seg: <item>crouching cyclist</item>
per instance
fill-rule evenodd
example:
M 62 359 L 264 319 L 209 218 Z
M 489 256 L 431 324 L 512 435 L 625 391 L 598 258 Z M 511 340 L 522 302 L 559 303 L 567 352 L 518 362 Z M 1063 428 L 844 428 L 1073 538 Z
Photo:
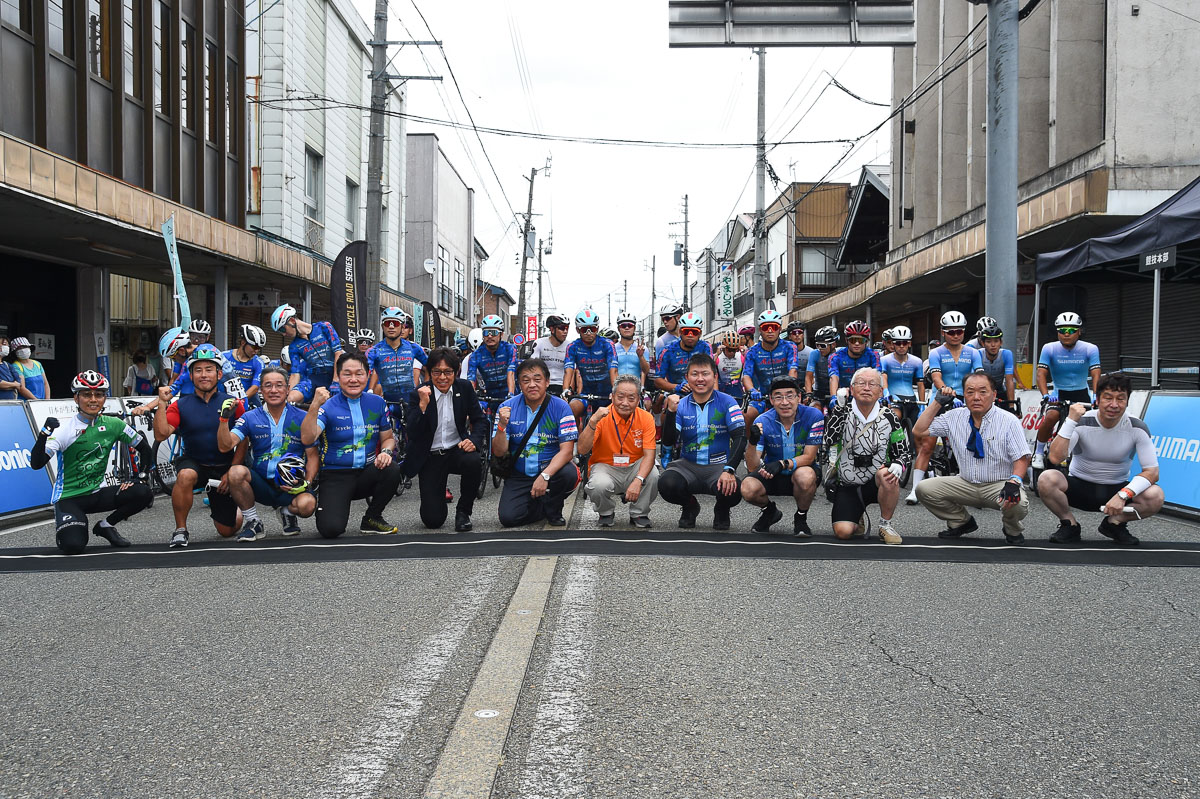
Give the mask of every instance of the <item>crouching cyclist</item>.
M 35 470 L 45 467 L 53 456 L 56 461 L 56 477 L 52 494 L 55 516 L 57 545 L 64 554 L 80 554 L 88 543 L 88 514 L 110 511 L 109 515 L 95 524 L 91 533 L 107 540 L 113 547 L 128 547 L 131 543 L 119 533 L 115 525 L 151 506 L 154 492 L 144 483 L 146 465 L 152 462 L 151 448 L 141 434 L 120 419 L 102 414 L 109 387 L 108 379 L 97 372 L 88 369 L 72 379 L 72 390 L 79 413 L 62 424 L 56 417 L 48 417 L 31 451 L 30 464 Z M 138 481 L 102 487 L 113 445 L 119 442 L 136 446 L 140 465 Z
M 222 410 L 217 430 L 218 447 L 223 454 L 236 449 L 228 475 L 230 493 L 241 510 L 246 523 L 235 539 L 240 542 L 250 542 L 263 538 L 265 533 L 255 507 L 256 502 L 278 509 L 285 537 L 300 533 L 297 517 L 311 517 L 316 507 L 316 499 L 311 489 L 319 469 L 319 458 L 315 447 L 304 447 L 301 441 L 301 428 L 306 412 L 286 402 L 288 393 L 288 374 L 280 367 L 267 367 L 261 374 L 261 392 L 265 405 L 247 412 L 231 426 L 232 406 Z M 248 448 L 250 453 L 249 467 L 246 456 Z

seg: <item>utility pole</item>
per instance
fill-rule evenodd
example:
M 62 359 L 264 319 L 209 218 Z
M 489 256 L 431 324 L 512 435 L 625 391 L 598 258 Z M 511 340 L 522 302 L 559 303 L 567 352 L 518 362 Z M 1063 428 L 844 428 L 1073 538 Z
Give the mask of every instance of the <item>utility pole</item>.
M 629 311 L 628 296 L 628 283 L 627 279 L 623 281 L 623 310 L 627 312 Z
M 683 223 L 684 228 L 683 241 L 683 266 L 685 303 L 684 307 L 690 310 L 690 302 L 689 263 L 688 244 L 689 240 L 688 233 L 689 228 L 688 223 L 688 196 L 686 193 L 683 198 L 683 212 L 684 216 Z
M 753 313 L 757 314 L 766 308 L 765 280 L 766 272 L 765 183 L 766 179 L 765 116 L 766 66 L 766 48 L 757 48 L 758 62 L 757 173 L 755 232 L 753 276 Z
M 538 277 L 537 281 L 538 287 L 538 309 L 537 313 L 540 333 L 543 316 L 543 282 L 542 278 L 543 262 L 543 241 L 539 238 L 538 245 Z
M 988 54 L 986 196 L 986 265 L 985 269 L 986 313 L 998 321 L 1002 329 L 1016 331 L 1018 266 L 1017 236 L 1018 84 L 1018 0 L 991 0 L 988 4 Z
M 518 324 L 525 325 L 527 263 L 531 249 L 528 245 L 528 238 L 531 226 L 532 216 L 532 207 L 534 192 L 534 182 L 539 168 L 532 168 L 528 178 L 529 184 L 529 191 L 521 244 L 521 261 L 520 284 L 518 306 Z M 549 175 L 550 161 L 548 157 L 546 165 L 540 170 Z
M 608 308 L 608 314 L 606 320 L 610 326 L 613 319 L 612 310 L 612 292 L 610 291 L 607 296 Z
M 656 328 L 653 327 L 652 322 L 656 318 L 657 314 L 656 283 L 656 256 L 652 256 L 651 272 L 652 274 L 652 284 L 651 321 L 652 329 L 647 335 L 652 342 L 655 337 Z

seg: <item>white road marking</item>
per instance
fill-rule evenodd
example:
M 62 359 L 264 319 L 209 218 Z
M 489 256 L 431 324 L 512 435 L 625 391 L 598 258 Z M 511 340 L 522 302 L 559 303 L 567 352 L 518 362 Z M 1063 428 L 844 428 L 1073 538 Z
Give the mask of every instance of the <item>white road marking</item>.
M 456 593 L 456 599 L 444 612 L 445 626 L 426 639 L 391 681 L 391 687 L 372 711 L 362 732 L 354 744 L 334 762 L 332 788 L 323 793 L 329 797 L 369 797 L 377 795 L 382 780 L 434 687 L 441 677 L 498 578 L 504 564 L 500 559 L 489 559 Z
M 540 688 L 540 696 L 520 784 L 520 795 L 525 799 L 560 799 L 585 796 L 587 764 L 584 760 L 580 731 L 588 710 L 587 686 L 590 682 L 594 652 L 593 631 L 598 558 L 594 556 L 572 557 L 563 592 L 558 619 Z

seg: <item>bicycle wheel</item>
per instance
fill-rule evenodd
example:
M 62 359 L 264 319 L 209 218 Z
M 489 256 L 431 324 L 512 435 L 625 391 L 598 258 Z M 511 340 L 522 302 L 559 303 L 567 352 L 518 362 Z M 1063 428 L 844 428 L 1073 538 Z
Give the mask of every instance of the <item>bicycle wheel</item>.
M 490 446 L 485 446 L 480 453 L 482 464 L 482 468 L 480 482 L 477 494 L 479 498 L 483 497 L 489 482 L 490 464 Z
M 901 425 L 905 432 L 909 447 L 909 451 L 915 453 L 916 451 L 916 443 L 912 428 L 913 428 L 912 422 L 906 418 L 901 418 Z M 913 468 L 909 468 L 904 475 L 904 480 L 901 484 L 902 487 L 906 488 L 911 484 Z
M 173 437 L 164 441 L 156 442 L 153 447 L 153 454 L 154 460 L 152 472 L 154 481 L 160 492 L 166 495 L 170 495 L 176 481 L 176 472 L 175 461 L 178 455 L 174 447 L 176 439 Z

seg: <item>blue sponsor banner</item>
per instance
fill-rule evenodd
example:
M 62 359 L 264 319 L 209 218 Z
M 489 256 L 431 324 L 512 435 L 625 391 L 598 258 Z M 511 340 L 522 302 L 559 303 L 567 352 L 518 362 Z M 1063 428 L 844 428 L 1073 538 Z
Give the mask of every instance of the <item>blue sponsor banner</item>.
M 1177 394 L 1169 392 L 1153 392 L 1142 417 L 1150 429 L 1151 437 L 1156 448 L 1160 473 L 1159 484 L 1163 490 L 1168 504 L 1200 511 L 1200 427 L 1196 421 L 1200 416 L 1200 394 Z M 1134 461 L 1133 474 L 1139 473 L 1141 467 Z
M 0 516 L 49 505 L 52 487 L 47 473 L 44 469 L 33 470 L 29 464 L 35 437 L 25 404 L 18 401 L 0 402 Z

